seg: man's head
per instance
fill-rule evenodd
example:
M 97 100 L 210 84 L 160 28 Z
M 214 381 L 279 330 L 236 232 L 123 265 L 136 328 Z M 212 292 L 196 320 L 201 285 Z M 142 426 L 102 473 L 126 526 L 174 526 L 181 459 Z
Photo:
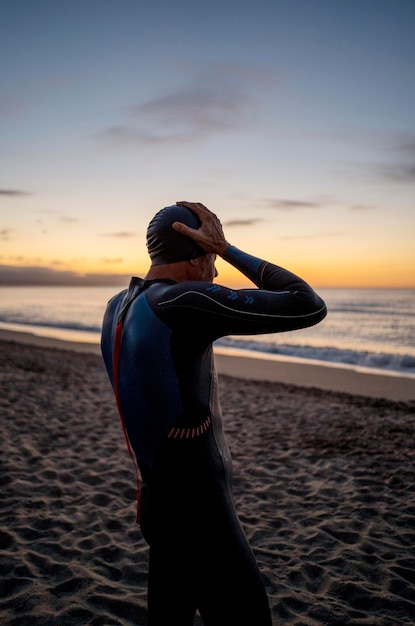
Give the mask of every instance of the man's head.
M 160 210 L 153 218 L 150 222 L 147 231 L 147 248 L 153 266 L 175 263 L 182 261 L 194 259 L 202 256 L 207 253 L 195 242 L 191 238 L 179 233 L 172 228 L 173 222 L 181 222 L 194 229 L 198 229 L 201 224 L 199 218 L 188 208 L 178 205 L 171 205 Z

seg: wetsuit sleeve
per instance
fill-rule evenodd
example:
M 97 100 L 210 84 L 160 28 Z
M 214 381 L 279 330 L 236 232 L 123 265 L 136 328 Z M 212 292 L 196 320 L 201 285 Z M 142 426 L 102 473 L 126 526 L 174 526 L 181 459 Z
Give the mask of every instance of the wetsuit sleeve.
M 229 246 L 225 252 L 224 259 L 236 268 L 254 283 L 258 287 L 262 289 L 268 289 L 273 291 L 283 289 L 295 292 L 304 296 L 309 296 L 314 300 L 315 296 L 321 304 L 323 302 L 306 282 L 291 272 L 283 268 L 248 254 L 233 246 Z
M 254 283 L 260 289 L 272 291 L 285 291 L 294 295 L 298 298 L 302 299 L 305 307 L 310 306 L 310 310 L 320 311 L 323 319 L 327 313 L 324 301 L 316 293 L 308 283 L 293 273 L 281 267 L 246 253 L 233 246 L 229 246 L 225 252 L 224 259 L 236 268 Z
M 307 283 L 288 270 L 248 254 L 230 245 L 222 257 L 240 271 L 255 284 L 258 288 L 234 290 L 216 283 L 202 282 L 178 283 L 157 296 L 157 301 L 152 306 L 155 313 L 167 324 L 171 326 L 197 324 L 199 333 L 204 331 L 212 339 L 231 334 L 256 334 L 271 333 L 298 329 L 314 325 L 321 321 L 326 315 L 325 303 Z

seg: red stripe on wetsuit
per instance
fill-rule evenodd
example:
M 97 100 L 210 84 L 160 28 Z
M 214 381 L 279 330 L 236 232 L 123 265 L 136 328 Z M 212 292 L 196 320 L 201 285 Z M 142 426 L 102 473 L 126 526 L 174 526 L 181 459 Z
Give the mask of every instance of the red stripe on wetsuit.
M 137 490 L 137 507 L 136 520 L 139 525 L 140 522 L 140 498 L 141 488 L 138 468 L 136 458 L 131 446 L 127 431 L 123 417 L 119 395 L 118 380 L 118 368 L 120 353 L 121 340 L 123 328 L 123 319 L 118 323 L 116 331 L 113 360 L 113 374 L 114 392 L 116 399 L 117 406 L 127 446 L 128 452 L 134 464 Z

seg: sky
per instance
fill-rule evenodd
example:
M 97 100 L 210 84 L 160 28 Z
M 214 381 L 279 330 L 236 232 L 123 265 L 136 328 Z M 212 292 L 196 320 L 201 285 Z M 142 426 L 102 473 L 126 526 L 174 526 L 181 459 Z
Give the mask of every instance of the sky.
M 243 250 L 294 271 L 316 287 L 415 287 L 415 1 L 407 0 L 154 0 L 150 3 L 139 0 L 0 0 L 0 284 L 117 284 L 129 275 L 145 275 L 149 262 L 145 244 L 146 225 L 159 209 L 181 200 L 202 202 L 220 217 L 228 241 Z M 217 281 L 244 287 L 246 280 L 219 258 Z

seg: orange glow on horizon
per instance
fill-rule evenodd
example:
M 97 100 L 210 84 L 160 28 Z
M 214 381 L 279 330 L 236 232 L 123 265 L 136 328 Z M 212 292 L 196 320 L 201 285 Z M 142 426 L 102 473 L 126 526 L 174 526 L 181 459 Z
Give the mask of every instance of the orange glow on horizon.
M 415 288 L 415 281 L 414 274 L 410 268 L 397 274 L 396 270 L 387 271 L 383 267 L 381 272 L 375 264 L 369 265 L 365 268 L 361 268 L 357 262 L 354 267 L 352 263 L 347 266 L 332 263 L 329 267 L 320 263 L 298 263 L 294 266 L 284 266 L 302 278 L 315 288 Z M 253 284 L 235 269 L 224 262 L 219 260 L 217 264 L 219 275 L 215 281 L 236 288 L 250 288 Z
M 406 265 L 401 261 L 395 264 L 377 259 L 363 263 L 358 259 L 349 259 L 346 265 L 343 260 L 333 260 L 329 263 L 315 258 L 304 261 L 298 258 L 279 263 L 305 280 L 315 288 L 415 288 L 415 270 L 409 261 Z M 95 260 L 87 259 L 77 262 L 62 259 L 59 263 L 40 263 L 33 259 L 22 261 L 18 264 L 10 264 L 4 263 L 2 267 L 19 268 L 23 271 L 27 268 L 37 268 L 52 271 L 58 280 L 60 273 L 63 286 L 67 282 L 66 277 L 68 273 L 75 277 L 79 277 L 80 283 L 90 277 L 93 283 L 96 276 L 96 284 L 104 284 L 107 276 L 109 285 L 114 278 L 117 285 L 129 276 L 145 276 L 149 266 L 149 260 L 145 252 L 141 257 L 134 262 L 103 263 Z M 254 285 L 237 270 L 218 257 L 216 264 L 218 276 L 214 281 L 234 288 L 250 288 Z

